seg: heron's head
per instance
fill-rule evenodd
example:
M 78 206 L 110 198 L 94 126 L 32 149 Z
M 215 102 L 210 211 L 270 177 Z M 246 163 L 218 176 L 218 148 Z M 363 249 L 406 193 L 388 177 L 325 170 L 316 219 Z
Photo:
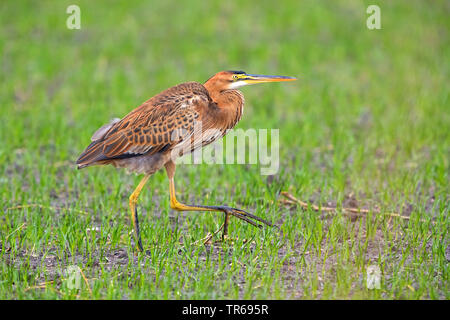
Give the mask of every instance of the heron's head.
M 293 77 L 284 76 L 266 75 L 248 74 L 243 71 L 223 71 L 216 74 L 206 81 L 205 86 L 218 90 L 222 91 L 223 90 L 236 89 L 247 85 L 261 83 L 272 82 L 291 81 L 298 80 Z

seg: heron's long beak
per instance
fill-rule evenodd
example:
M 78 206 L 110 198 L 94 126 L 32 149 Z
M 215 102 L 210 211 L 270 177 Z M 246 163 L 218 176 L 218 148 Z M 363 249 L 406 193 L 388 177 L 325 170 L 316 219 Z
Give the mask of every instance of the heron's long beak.
M 246 74 L 245 75 L 242 79 L 246 84 L 252 84 L 270 82 L 292 81 L 294 81 L 298 79 L 294 77 L 284 76 L 266 75 Z

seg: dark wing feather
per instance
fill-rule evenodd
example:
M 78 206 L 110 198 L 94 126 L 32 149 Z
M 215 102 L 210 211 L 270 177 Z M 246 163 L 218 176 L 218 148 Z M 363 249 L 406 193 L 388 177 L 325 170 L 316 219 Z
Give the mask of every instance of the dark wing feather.
M 149 154 L 170 150 L 181 142 L 186 140 L 193 135 L 195 124 L 198 120 L 203 110 L 208 109 L 213 103 L 206 89 L 200 83 L 190 82 L 175 86 L 166 90 L 147 101 L 120 120 L 111 123 L 109 128 L 105 125 L 94 134 L 96 140 L 92 139 L 93 141 L 80 156 L 77 162 L 79 168 L 98 163 L 106 163 L 110 160 L 120 159 Z

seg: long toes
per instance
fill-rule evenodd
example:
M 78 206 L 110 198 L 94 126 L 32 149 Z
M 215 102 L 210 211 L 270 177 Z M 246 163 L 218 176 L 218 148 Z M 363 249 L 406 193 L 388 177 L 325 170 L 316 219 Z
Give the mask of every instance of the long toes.
M 262 226 L 255 222 L 249 219 L 252 219 L 265 224 L 269 226 L 273 226 L 273 224 L 263 219 L 244 210 L 236 208 L 228 207 L 223 207 L 224 211 L 227 213 L 237 217 L 257 227 L 262 228 Z
M 263 223 L 270 226 L 274 226 L 270 222 L 250 213 L 243 210 L 242 209 L 232 208 L 233 212 L 237 213 L 248 218 L 253 219 L 255 220 Z
M 229 213 L 236 217 L 247 222 L 248 223 L 256 227 L 261 228 L 262 228 L 262 225 L 256 223 L 245 215 L 234 211 L 232 211 Z

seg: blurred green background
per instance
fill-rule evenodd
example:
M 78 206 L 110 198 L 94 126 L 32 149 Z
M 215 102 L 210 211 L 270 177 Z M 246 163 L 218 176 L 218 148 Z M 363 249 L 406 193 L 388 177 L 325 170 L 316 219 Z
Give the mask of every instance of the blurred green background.
M 129 289 L 121 277 L 115 285 L 122 293 L 108 291 L 108 282 L 93 284 L 94 297 L 209 298 L 302 298 L 371 297 L 448 298 L 448 230 L 450 130 L 449 101 L 449 23 L 450 3 L 446 1 L 170 1 L 128 1 L 3 1 L 0 5 L 0 194 L 4 211 L 0 228 L 2 240 L 2 298 L 33 297 L 53 298 L 62 296 L 53 290 L 23 290 L 28 287 L 59 278 L 66 263 L 46 268 L 44 255 L 52 254 L 59 262 L 68 250 L 70 258 L 79 255 L 85 272 L 100 277 L 89 263 L 102 258 L 101 250 L 132 250 L 129 240 L 130 223 L 127 210 L 128 197 L 140 178 L 109 168 L 91 168 L 77 172 L 74 162 L 98 127 L 115 117 L 121 117 L 153 95 L 173 85 L 188 81 L 204 81 L 220 70 L 243 70 L 250 73 L 298 76 L 296 83 L 254 86 L 243 89 L 247 107 L 238 128 L 280 128 L 280 172 L 272 177 L 260 176 L 258 166 L 228 165 L 179 167 L 176 180 L 180 199 L 205 204 L 225 203 L 245 208 L 282 225 L 289 244 L 282 250 L 275 245 L 265 256 L 250 256 L 249 265 L 261 263 L 243 276 L 238 269 L 212 275 L 206 271 L 218 268 L 180 263 L 164 274 L 173 274 L 173 282 L 153 282 L 151 290 L 142 284 Z M 440 220 L 438 226 L 409 228 L 411 237 L 388 237 L 388 224 L 384 225 L 385 236 L 375 241 L 380 249 L 378 259 L 384 263 L 383 272 L 392 276 L 384 285 L 383 292 L 374 294 L 356 285 L 370 260 L 365 251 L 354 251 L 357 262 L 348 259 L 344 274 L 357 278 L 349 284 L 320 264 L 317 273 L 305 271 L 303 264 L 325 263 L 320 252 L 316 261 L 288 263 L 301 250 L 307 251 L 312 242 L 305 241 L 305 232 L 310 232 L 316 244 L 342 258 L 339 245 L 353 237 L 344 232 L 350 223 L 334 220 L 325 228 L 312 217 L 317 213 L 278 206 L 279 191 L 288 190 L 302 200 L 339 206 L 356 202 L 358 207 L 377 208 L 422 218 Z M 179 214 L 169 210 L 166 173 L 157 173 L 140 200 L 144 243 L 172 250 L 183 236 L 195 241 L 216 226 L 219 218 L 201 214 Z M 418 254 L 406 252 L 419 260 L 386 258 L 400 243 L 412 249 L 422 238 L 424 249 Z M 103 241 L 103 234 L 86 241 L 86 229 L 92 225 L 101 227 L 110 224 L 119 237 Z M 366 26 L 368 4 L 378 4 L 381 9 L 381 30 L 369 30 Z M 76 3 L 81 9 L 81 30 L 68 30 L 66 7 Z M 260 231 L 236 222 L 230 231 L 240 238 L 256 236 L 258 246 Z M 197 273 L 199 269 L 207 275 L 196 288 L 188 287 L 192 282 L 181 270 Z M 155 247 L 150 268 L 158 261 L 172 265 L 175 256 L 161 254 Z M 127 274 L 136 281 L 153 272 L 130 270 L 133 264 L 130 258 Z M 233 290 L 233 274 L 242 276 L 249 289 Z M 259 274 L 265 258 L 270 262 L 275 274 Z M 294 278 L 284 277 L 286 263 L 297 271 Z M 402 277 L 398 274 L 406 262 L 416 265 Z M 342 230 L 341 238 L 326 237 L 330 230 Z M 38 263 L 15 262 L 34 254 Z M 264 244 L 278 238 L 275 233 L 267 231 Z M 26 203 L 42 206 L 25 209 L 9 209 Z M 331 287 L 316 285 L 320 275 Z M 266 277 L 272 281 L 256 286 L 255 281 Z M 22 289 L 9 290 L 13 282 L 22 284 Z M 273 262 L 270 253 L 285 252 Z M 428 268 L 439 270 L 437 278 L 428 273 Z M 242 259 L 239 249 L 231 259 Z M 172 231 L 173 218 L 180 227 Z M 77 296 L 92 297 L 87 290 Z M 431 241 L 432 251 L 427 251 L 425 244 Z M 63 291 L 55 281 L 54 290 Z M 72 210 L 88 212 L 85 216 Z

